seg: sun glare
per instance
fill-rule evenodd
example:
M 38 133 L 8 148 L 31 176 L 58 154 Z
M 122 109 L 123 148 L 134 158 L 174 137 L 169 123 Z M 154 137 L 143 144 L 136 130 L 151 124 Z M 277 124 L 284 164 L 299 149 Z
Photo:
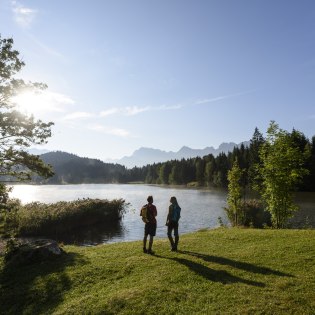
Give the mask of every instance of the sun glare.
M 22 92 L 13 98 L 12 100 L 15 104 L 17 109 L 22 112 L 28 114 L 34 114 L 34 115 L 43 113 L 48 112 L 63 112 L 62 105 L 68 103 L 72 103 L 72 100 L 67 99 L 63 96 L 58 94 L 47 91 L 36 92 L 32 91 L 28 91 L 26 92 Z
M 16 104 L 16 108 L 20 111 L 24 113 L 31 114 L 37 114 L 35 113 L 46 111 L 49 106 L 49 105 L 42 94 L 43 93 L 37 94 L 33 92 L 22 92 L 13 98 L 13 102 Z

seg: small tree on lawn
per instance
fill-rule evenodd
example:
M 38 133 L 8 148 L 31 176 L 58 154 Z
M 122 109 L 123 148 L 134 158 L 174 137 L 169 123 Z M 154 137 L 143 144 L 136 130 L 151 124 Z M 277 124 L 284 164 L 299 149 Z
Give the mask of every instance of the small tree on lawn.
M 289 133 L 279 128 L 275 122 L 271 121 L 270 125 L 267 131 L 267 136 L 266 140 L 262 145 L 259 152 L 261 163 L 258 167 L 258 171 L 262 180 L 260 187 L 260 191 L 263 200 L 267 206 L 267 209 L 271 215 L 274 228 L 283 228 L 288 220 L 298 208 L 293 202 L 293 192 L 296 185 L 300 182 L 307 171 L 303 166 L 306 159 L 309 153 L 306 149 L 304 150 L 299 147 Z
M 226 209 L 228 216 L 230 220 L 234 226 L 238 226 L 241 222 L 242 210 L 242 189 L 241 180 L 243 172 L 239 166 L 237 158 L 233 164 L 232 169 L 228 171 L 228 194 L 227 198 L 228 208 Z

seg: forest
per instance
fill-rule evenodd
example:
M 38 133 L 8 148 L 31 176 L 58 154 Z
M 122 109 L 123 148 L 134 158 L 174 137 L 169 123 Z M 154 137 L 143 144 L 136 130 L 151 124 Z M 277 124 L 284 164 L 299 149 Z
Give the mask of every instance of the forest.
M 41 157 L 44 162 L 52 165 L 55 175 L 52 177 L 44 180 L 40 177 L 32 178 L 36 182 L 54 184 L 100 183 L 119 183 L 142 182 L 149 184 L 174 185 L 183 185 L 205 187 L 210 187 L 227 188 L 228 184 L 228 180 L 227 176 L 228 172 L 232 168 L 233 162 L 237 159 L 242 172 L 242 185 L 245 187 L 251 187 L 257 176 L 256 169 L 260 162 L 259 149 L 265 140 L 261 132 L 256 128 L 250 141 L 248 146 L 243 145 L 234 148 L 232 152 L 227 153 L 221 153 L 215 157 L 211 154 L 201 157 L 177 160 L 173 160 L 161 163 L 150 164 L 142 167 L 135 167 L 130 169 L 118 164 L 105 163 L 99 160 L 79 157 L 75 155 L 63 152 L 52 152 L 44 154 Z M 303 167 L 308 170 L 308 173 L 299 184 L 297 189 L 300 191 L 315 191 L 315 136 L 310 140 L 302 133 L 293 129 L 289 134 L 295 144 L 303 153 L 306 149 L 310 152 Z

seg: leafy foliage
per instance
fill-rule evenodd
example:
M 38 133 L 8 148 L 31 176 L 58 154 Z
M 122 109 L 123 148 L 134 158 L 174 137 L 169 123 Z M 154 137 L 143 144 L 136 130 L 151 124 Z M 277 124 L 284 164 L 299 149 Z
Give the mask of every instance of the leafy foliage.
M 46 123 L 40 120 L 35 120 L 33 116 L 30 116 L 20 112 L 16 109 L 16 105 L 13 101 L 13 97 L 22 92 L 28 90 L 34 90 L 38 92 L 46 88 L 46 84 L 38 83 L 26 82 L 20 79 L 16 79 L 15 76 L 25 64 L 20 60 L 18 51 L 13 49 L 13 38 L 3 39 L 0 36 L 0 177 L 8 179 L 29 180 L 32 174 L 38 174 L 44 177 L 50 177 L 53 173 L 51 167 L 44 164 L 39 157 L 28 153 L 26 149 L 32 145 L 39 144 L 44 144 L 51 135 L 51 130 L 52 122 Z
M 239 211 L 237 219 L 237 225 L 235 222 L 235 215 L 230 207 L 223 208 L 226 212 L 228 218 L 232 225 L 233 226 L 237 226 L 257 228 L 263 228 L 271 226 L 271 217 L 269 212 L 264 210 L 262 203 L 256 199 L 250 199 L 246 200 L 241 200 L 239 206 Z
M 233 214 L 233 219 L 232 221 L 234 226 L 235 226 L 239 225 L 239 221 L 241 214 L 242 189 L 240 181 L 242 176 L 242 171 L 239 166 L 237 158 L 234 162 L 232 169 L 228 172 L 228 182 L 229 180 L 228 189 L 228 195 L 227 199 L 228 207 L 228 212 L 231 212 L 231 217 Z
M 261 203 L 255 199 L 245 200 L 245 191 L 242 185 L 242 177 L 245 171 L 240 168 L 237 158 L 233 164 L 232 169 L 228 173 L 228 193 L 227 202 L 228 206 L 224 208 L 228 218 L 232 225 L 233 226 L 240 226 L 260 228 L 271 225 L 270 218 L 268 214 L 263 208 Z
M 292 192 L 298 184 L 308 172 L 303 166 L 309 153 L 308 149 L 300 147 L 295 140 L 297 132 L 291 134 L 279 128 L 273 120 L 268 128 L 266 141 L 261 147 L 259 152 L 261 163 L 258 167 L 258 171 L 262 179 L 262 182 L 259 188 L 263 199 L 267 205 L 267 210 L 271 213 L 273 223 L 276 228 L 280 228 L 284 227 L 286 222 L 293 214 L 297 210 L 297 206 L 293 204 L 292 197 Z

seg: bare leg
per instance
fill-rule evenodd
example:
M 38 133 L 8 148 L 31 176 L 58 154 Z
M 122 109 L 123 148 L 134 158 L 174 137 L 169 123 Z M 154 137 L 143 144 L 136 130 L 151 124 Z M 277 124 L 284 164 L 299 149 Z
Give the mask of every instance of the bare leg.
M 149 252 L 152 251 L 153 240 L 153 236 L 150 235 L 149 244 L 148 252 L 149 250 Z
M 146 253 L 147 251 L 146 246 L 147 240 L 147 236 L 149 235 L 145 235 L 143 239 L 143 252 Z

